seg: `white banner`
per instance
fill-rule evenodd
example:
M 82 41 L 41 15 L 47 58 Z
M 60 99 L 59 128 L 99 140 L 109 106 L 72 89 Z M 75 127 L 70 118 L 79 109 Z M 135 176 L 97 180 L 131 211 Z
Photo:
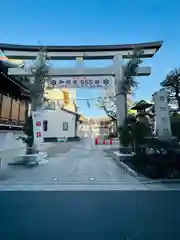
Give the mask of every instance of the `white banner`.
M 38 145 L 43 142 L 44 142 L 43 133 L 43 112 L 32 112 L 33 126 L 34 138 L 34 142 Z
M 112 80 L 113 80 L 111 76 L 96 76 L 98 77 L 91 76 L 83 77 L 79 76 L 81 77 L 52 77 L 49 85 L 55 88 L 108 88 L 111 84 L 112 86 Z

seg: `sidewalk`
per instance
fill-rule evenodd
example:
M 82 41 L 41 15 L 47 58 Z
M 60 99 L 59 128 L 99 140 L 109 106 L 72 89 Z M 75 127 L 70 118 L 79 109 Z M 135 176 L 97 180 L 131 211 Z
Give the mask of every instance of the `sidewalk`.
M 25 153 L 26 148 L 24 147 L 26 146 L 22 147 L 21 147 L 13 149 L 4 150 L 0 151 L 1 164 L 0 168 L 1 166 L 1 169 L 8 165 L 8 162 L 10 162 L 16 154 L 17 155 Z
M 78 144 L 79 143 L 73 145 L 69 143 L 55 144 L 49 148 L 47 152 L 51 154 L 48 158 L 49 162 L 46 164 L 33 168 L 26 168 L 18 166 L 9 166 L 5 167 L 6 173 L 9 175 L 0 181 L 0 185 L 8 184 L 19 185 L 23 184 L 24 185 L 41 185 L 48 184 L 52 185 L 56 184 L 60 185 L 76 183 L 77 184 L 88 184 L 88 185 L 92 183 L 96 185 L 110 185 L 124 183 L 140 183 L 134 177 L 130 176 L 118 167 L 113 160 L 100 150 L 96 149 L 96 148 L 92 142 L 93 141 L 88 139 Z
M 63 153 L 67 152 L 76 144 L 72 142 L 70 144 L 69 142 L 60 144 L 61 143 L 56 143 L 50 142 L 52 143 L 46 142 L 48 143 L 42 143 L 39 148 L 39 151 L 42 152 L 46 152 L 50 154 L 50 155 L 59 153 Z M 7 166 L 8 164 L 8 162 L 12 161 L 14 156 L 24 154 L 26 151 L 26 147 L 24 144 L 24 147 L 13 148 L 13 149 L 0 150 L 0 155 L 1 163 L 0 167 L 1 169 Z
M 18 189 L 18 186 L 22 186 L 21 190 L 30 189 L 29 186 L 37 188 L 37 190 L 52 189 L 51 186 L 60 186 L 56 189 L 63 190 L 72 189 L 75 185 L 77 190 L 88 190 L 88 186 L 93 185 L 92 189 L 121 189 L 138 190 L 142 189 L 149 190 L 169 190 L 180 189 L 180 184 L 176 184 L 170 185 L 158 183 L 142 182 L 137 178 L 130 175 L 118 166 L 112 158 L 110 149 L 107 151 L 103 151 L 94 145 L 92 139 L 88 139 L 78 144 L 67 143 L 57 144 L 58 143 L 50 144 L 43 144 L 41 149 L 47 151 L 49 155 L 47 164 L 43 164 L 33 168 L 27 168 L 20 166 L 8 166 L 8 163 L 14 155 L 22 153 L 25 149 L 19 149 L 8 151 L 4 151 L 2 160 L 3 167 L 0 172 L 0 189 L 6 189 L 9 185 L 9 187 L 13 186 L 13 189 Z

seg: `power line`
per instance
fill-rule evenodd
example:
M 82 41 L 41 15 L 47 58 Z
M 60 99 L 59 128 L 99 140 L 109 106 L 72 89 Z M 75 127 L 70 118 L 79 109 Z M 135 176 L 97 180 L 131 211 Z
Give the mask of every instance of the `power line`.
M 84 101 L 95 100 L 100 98 L 102 97 L 97 96 L 99 97 L 87 98 L 67 98 L 70 100 L 80 100 Z M 56 100 L 64 100 L 64 98 L 59 98 Z M 46 96 L 47 98 L 49 97 L 47 96 Z M 49 98 L 50 99 L 51 101 L 51 98 Z M 54 99 L 52 99 L 52 100 L 53 100 Z

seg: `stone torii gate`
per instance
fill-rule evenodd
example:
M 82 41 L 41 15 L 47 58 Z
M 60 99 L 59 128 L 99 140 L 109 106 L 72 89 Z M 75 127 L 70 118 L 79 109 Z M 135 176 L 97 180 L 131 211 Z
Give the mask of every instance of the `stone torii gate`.
M 46 76 L 59 79 L 62 77 L 88 77 L 105 78 L 114 77 L 115 81 L 115 90 L 117 110 L 117 122 L 118 126 L 122 126 L 123 123 L 126 116 L 126 91 L 124 90 L 124 86 L 130 76 L 146 76 L 150 75 L 151 71 L 150 67 L 139 67 L 139 59 L 152 58 L 162 45 L 161 41 L 156 42 L 152 42 L 136 44 L 117 45 L 83 46 L 45 46 L 46 56 L 46 60 L 78 60 L 80 58 L 84 60 L 112 59 L 114 63 L 106 67 L 97 67 L 85 68 L 79 64 L 73 68 L 49 68 L 48 71 L 40 71 L 41 74 L 34 74 L 38 70 L 36 69 L 33 74 L 32 71 L 20 68 L 11 68 L 7 71 L 9 75 L 27 76 L 31 77 L 34 76 L 35 78 L 34 84 L 38 84 Z M 0 44 L 0 48 L 8 58 L 15 59 L 33 60 L 37 58 L 40 48 L 40 46 L 24 45 Z M 124 59 L 132 59 L 126 64 L 122 63 Z M 38 105 L 43 104 L 37 101 Z M 41 93 L 43 90 L 41 88 Z M 44 63 L 45 66 L 45 60 Z

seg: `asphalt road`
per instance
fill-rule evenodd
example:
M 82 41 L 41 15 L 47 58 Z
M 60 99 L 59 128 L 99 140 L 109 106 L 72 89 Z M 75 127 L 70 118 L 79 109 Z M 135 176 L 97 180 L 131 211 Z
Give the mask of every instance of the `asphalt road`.
M 2 240 L 9 239 L 27 240 L 46 239 L 69 239 L 104 240 L 108 239 L 113 240 L 163 240 L 180 240 L 180 230 L 179 226 L 180 218 L 180 192 L 170 191 L 171 192 L 157 191 L 116 191 L 108 192 L 110 191 L 88 192 L 84 191 L 80 192 L 76 191 L 54 192 L 33 192 L 29 191 L 25 192 L 0 192 L 0 236 Z

